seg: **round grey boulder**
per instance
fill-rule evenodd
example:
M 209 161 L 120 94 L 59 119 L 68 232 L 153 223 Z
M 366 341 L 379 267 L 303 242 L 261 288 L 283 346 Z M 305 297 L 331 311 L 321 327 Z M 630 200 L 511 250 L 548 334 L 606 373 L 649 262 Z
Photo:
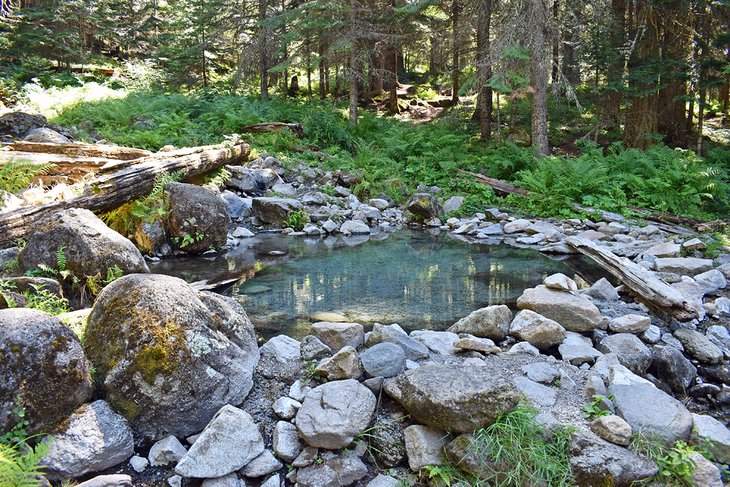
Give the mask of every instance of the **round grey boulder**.
M 92 387 L 89 363 L 75 334 L 57 318 L 41 311 L 22 308 L 0 310 L 0 398 L 0 432 L 8 431 L 19 422 L 14 412 L 21 407 L 25 409 L 25 418 L 30 423 L 26 429 L 31 434 L 50 431 L 92 396 Z
M 392 343 L 380 343 L 369 348 L 359 355 L 365 372 L 372 377 L 394 377 L 403 371 L 405 367 L 405 353 L 401 347 Z
M 226 246 L 227 238 L 227 230 L 230 223 L 230 219 L 226 203 L 214 192 L 205 188 L 193 184 L 177 183 L 169 183 L 164 187 L 169 196 L 169 232 L 173 245 L 177 249 L 192 254 L 202 253 L 211 248 L 216 249 Z
M 376 398 L 372 392 L 354 379 L 340 380 L 318 386 L 308 393 L 296 417 L 296 425 L 303 440 L 311 446 L 328 449 L 339 449 L 348 446 L 357 434 L 361 433 L 369 424 L 376 405 Z
M 90 211 L 85 209 L 70 209 L 54 213 L 44 218 L 34 226 L 26 245 L 19 255 L 20 268 L 25 272 L 43 265 L 56 269 L 60 269 L 59 256 L 63 254 L 65 261 L 64 268 L 81 279 L 99 274 L 104 278 L 108 271 L 116 266 L 125 274 L 150 272 L 141 254 L 132 242 L 108 227 Z
M 130 421 L 138 439 L 154 441 L 169 435 L 184 437 L 200 431 L 224 404 L 241 404 L 253 385 L 252 374 L 260 357 L 252 325 L 242 307 L 232 299 L 209 293 L 198 293 L 183 280 L 169 276 L 134 274 L 116 280 L 100 293 L 90 314 L 84 345 L 89 358 L 96 368 L 110 404 Z

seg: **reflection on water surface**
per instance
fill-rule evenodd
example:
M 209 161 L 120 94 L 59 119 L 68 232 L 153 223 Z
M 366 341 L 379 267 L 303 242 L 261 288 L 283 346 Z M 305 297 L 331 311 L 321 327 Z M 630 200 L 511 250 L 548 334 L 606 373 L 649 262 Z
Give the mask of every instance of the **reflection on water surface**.
M 575 257 L 563 261 L 553 260 L 534 250 L 516 248 L 505 245 L 469 245 L 445 234 L 436 237 L 420 232 L 400 230 L 381 242 L 361 237 L 356 238 L 298 239 L 275 235 L 264 236 L 256 248 L 287 250 L 290 255 L 281 263 L 265 266 L 247 281 L 233 289 L 233 296 L 243 304 L 258 331 L 265 336 L 283 333 L 296 337 L 305 336 L 313 320 L 352 321 L 365 324 L 380 323 L 398 323 L 406 329 L 444 329 L 475 309 L 493 304 L 507 304 L 513 306 L 525 288 L 536 286 L 549 274 L 561 272 L 571 276 L 589 267 L 581 258 Z

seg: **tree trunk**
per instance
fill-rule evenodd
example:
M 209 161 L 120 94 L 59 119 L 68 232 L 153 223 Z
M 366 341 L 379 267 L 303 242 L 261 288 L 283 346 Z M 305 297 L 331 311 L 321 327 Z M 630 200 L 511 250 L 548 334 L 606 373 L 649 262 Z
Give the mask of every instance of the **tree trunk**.
M 490 54 L 490 39 L 492 4 L 492 0 L 481 0 L 479 6 L 477 26 L 477 79 L 479 90 L 477 104 L 481 138 L 486 140 L 491 138 L 491 114 L 493 105 L 492 98 L 492 89 L 486 84 L 492 78 L 492 70 Z
M 320 99 L 324 100 L 327 95 L 328 89 L 327 70 L 325 54 L 325 48 L 323 38 L 324 33 L 320 33 L 320 37 L 318 43 L 318 50 L 319 62 L 318 66 L 319 72 L 319 95 Z
M 552 56 L 551 79 L 552 84 L 555 85 L 559 80 L 559 45 L 560 47 L 559 38 L 559 31 L 557 26 L 560 26 L 560 19 L 559 13 L 560 9 L 559 0 L 554 0 L 553 3 L 552 13 L 553 17 L 553 23 L 556 27 L 552 40 Z
M 531 65 L 531 81 L 534 92 L 532 96 L 532 145 L 534 154 L 539 157 L 549 155 L 547 97 L 547 76 L 548 78 L 546 43 L 547 15 L 544 0 L 531 0 L 532 17 L 535 22 L 534 29 L 534 36 L 532 40 Z
M 356 126 L 358 118 L 358 85 L 359 79 L 358 46 L 359 42 L 357 36 L 356 22 L 357 10 L 357 0 L 350 0 L 350 9 L 349 16 L 350 26 L 351 32 L 349 65 L 350 63 L 349 104 L 349 122 L 351 126 Z
M 620 51 L 624 44 L 626 24 L 625 20 L 626 4 L 626 0 L 612 0 L 611 5 L 612 14 L 611 45 L 612 50 L 615 57 L 613 62 L 610 63 L 607 73 L 607 81 L 605 101 L 605 116 L 602 123 L 606 129 L 612 129 L 620 125 L 620 109 L 623 96 L 623 77 L 625 62 L 625 57 Z
M 259 54 L 260 96 L 262 100 L 266 100 L 269 98 L 268 85 L 268 59 L 267 38 L 268 34 L 267 29 L 260 25 L 259 30 L 259 38 L 258 42 Z M 259 22 L 264 22 L 267 17 L 267 0 L 259 0 L 258 5 L 258 16 Z
M 679 2 L 673 8 L 665 7 L 665 11 L 661 18 L 663 24 L 662 41 L 663 39 L 662 58 L 664 68 L 661 74 L 661 84 L 658 99 L 659 108 L 658 131 L 664 135 L 665 144 L 675 146 L 685 146 L 687 142 L 686 119 L 687 71 L 686 59 L 689 51 L 690 37 L 672 25 L 681 19 L 688 18 L 689 10 L 682 9 L 683 3 Z
M 459 0 L 452 0 L 452 101 L 454 104 L 459 102 L 460 74 L 460 53 L 459 26 L 461 7 Z
M 638 4 L 635 16 L 638 20 L 644 20 L 638 27 L 642 32 L 629 62 L 629 73 L 631 96 L 630 106 L 626 115 L 624 142 L 626 147 L 645 149 L 654 143 L 654 136 L 658 131 L 658 73 L 650 65 L 659 57 L 658 34 L 656 27 L 656 13 L 652 5 L 643 2 Z

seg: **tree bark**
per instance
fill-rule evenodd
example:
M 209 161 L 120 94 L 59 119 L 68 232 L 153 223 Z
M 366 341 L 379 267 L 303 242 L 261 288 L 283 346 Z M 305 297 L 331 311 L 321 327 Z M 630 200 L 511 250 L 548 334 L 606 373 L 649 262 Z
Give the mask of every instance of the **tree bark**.
M 531 0 L 532 17 L 534 22 L 534 36 L 532 40 L 531 57 L 531 77 L 532 87 L 534 91 L 532 97 L 532 145 L 534 154 L 539 157 L 549 155 L 547 96 L 547 59 L 546 44 L 547 14 L 544 0 Z
M 350 48 L 350 56 L 349 60 L 350 68 L 349 99 L 349 124 L 353 127 L 357 125 L 358 115 L 358 84 L 359 78 L 358 48 L 359 42 L 356 23 L 357 21 L 357 0 L 350 0 L 350 7 L 349 18 L 351 31 Z
M 552 41 L 552 56 L 551 77 L 551 81 L 554 86 L 557 82 L 558 84 L 560 71 L 559 68 L 559 33 L 557 28 L 560 24 L 560 5 L 559 0 L 553 0 L 552 12 L 553 18 L 553 23 L 556 27 L 556 31 L 553 36 Z
M 482 139 L 486 140 L 491 138 L 491 123 L 492 119 L 491 114 L 493 106 L 492 93 L 492 89 L 486 84 L 492 78 L 492 69 L 490 53 L 490 38 L 492 7 L 492 0 L 481 0 L 479 6 L 477 26 L 477 80 L 479 87 L 477 105 L 480 128 L 480 134 Z
M 672 8 L 666 6 L 662 17 L 662 59 L 664 68 L 661 74 L 661 84 L 658 99 L 659 106 L 658 131 L 663 134 L 665 143 L 675 146 L 686 146 L 688 135 L 686 127 L 687 66 L 685 61 L 689 51 L 690 37 L 675 26 L 680 20 L 688 17 L 689 13 L 682 2 L 677 2 Z
M 638 26 L 640 38 L 629 62 L 629 72 L 631 95 L 630 107 L 627 111 L 624 136 L 624 143 L 626 147 L 645 149 L 654 143 L 654 136 L 658 131 L 658 74 L 651 64 L 659 57 L 658 34 L 656 27 L 656 10 L 647 2 L 641 2 L 637 4 L 636 19 L 642 22 Z
M 459 37 L 461 6 L 458 0 L 452 0 L 452 101 L 454 104 L 459 102 L 460 75 L 460 41 Z
M 605 116 L 602 122 L 607 129 L 612 129 L 620 125 L 620 109 L 623 98 L 623 79 L 625 60 L 623 55 L 620 50 L 624 46 L 626 24 L 625 20 L 626 4 L 626 0 L 612 0 L 611 5 L 612 16 L 611 45 L 615 58 L 613 62 L 609 65 L 607 73 L 607 82 L 605 102 Z

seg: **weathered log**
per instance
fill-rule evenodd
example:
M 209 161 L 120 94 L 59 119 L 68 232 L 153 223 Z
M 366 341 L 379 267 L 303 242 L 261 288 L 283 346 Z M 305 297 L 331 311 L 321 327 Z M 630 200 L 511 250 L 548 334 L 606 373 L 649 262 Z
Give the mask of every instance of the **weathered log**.
M 70 157 L 84 157 L 101 158 L 121 160 L 131 160 L 151 156 L 152 152 L 142 149 L 111 145 L 74 143 L 68 144 L 29 142 L 18 141 L 11 143 L 8 147 L 13 151 L 64 155 Z
M 260 133 L 280 131 L 285 128 L 289 129 L 295 135 L 299 138 L 303 138 L 305 134 L 302 125 L 298 123 L 270 122 L 261 123 L 250 125 L 242 128 L 241 133 Z
M 204 150 L 195 152 L 198 148 L 155 154 L 137 161 L 132 165 L 107 174 L 103 174 L 88 182 L 83 195 L 68 200 L 35 206 L 23 207 L 0 215 L 0 244 L 6 245 L 16 239 L 23 237 L 32 229 L 33 224 L 43 217 L 57 210 L 68 208 L 84 208 L 98 212 L 109 211 L 135 198 L 149 193 L 153 186 L 156 175 L 167 174 L 179 171 L 183 179 L 202 174 L 229 164 L 239 164 L 245 160 L 250 152 L 250 146 L 244 143 L 229 145 L 207 146 Z
M 574 236 L 566 238 L 565 242 L 582 254 L 591 258 L 599 265 L 618 279 L 644 303 L 662 312 L 684 321 L 696 318 L 697 314 L 688 304 L 679 291 L 659 279 L 650 271 L 624 257 L 618 257 L 606 248 L 600 246 L 593 241 Z

